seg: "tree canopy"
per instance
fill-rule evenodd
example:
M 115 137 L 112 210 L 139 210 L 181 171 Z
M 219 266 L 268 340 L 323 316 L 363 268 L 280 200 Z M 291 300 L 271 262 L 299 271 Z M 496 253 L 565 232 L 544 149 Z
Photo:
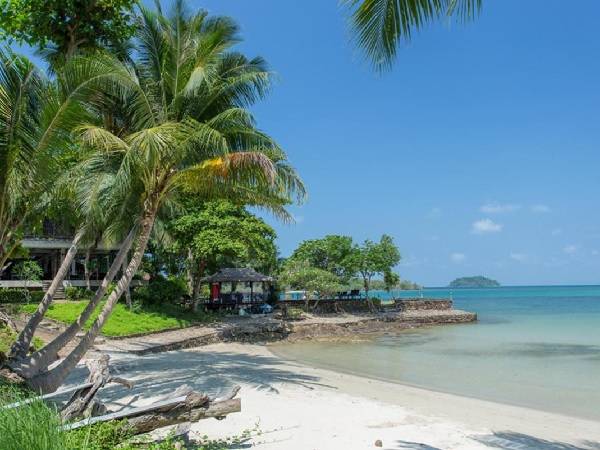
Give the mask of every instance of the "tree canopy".
M 214 201 L 193 207 L 188 205 L 184 214 L 171 221 L 167 226 L 174 238 L 174 248 L 185 253 L 189 250 L 193 259 L 204 267 L 204 271 L 209 274 L 223 267 L 240 267 L 249 266 L 264 272 L 272 271 L 276 263 L 277 250 L 275 244 L 276 233 L 265 221 L 249 212 L 243 207 L 227 201 Z
M 77 49 L 90 49 L 118 44 L 129 38 L 134 30 L 132 21 L 133 17 L 132 9 L 137 0 L 3 0 L 0 4 L 0 36 L 5 39 L 12 39 L 42 48 L 51 43 L 58 52 L 67 56 L 73 55 Z
M 342 280 L 348 280 L 353 274 L 350 257 L 353 250 L 353 242 L 351 237 L 338 235 L 328 235 L 323 238 L 303 241 L 293 253 L 289 259 L 296 261 L 305 261 L 310 265 L 316 268 L 330 272 Z

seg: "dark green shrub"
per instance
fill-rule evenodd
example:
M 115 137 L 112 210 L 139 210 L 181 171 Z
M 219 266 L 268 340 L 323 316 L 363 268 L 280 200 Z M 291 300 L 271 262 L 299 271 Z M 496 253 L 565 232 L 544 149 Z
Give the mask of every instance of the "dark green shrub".
M 8 289 L 2 288 L 0 291 L 0 304 L 7 303 L 5 304 L 14 303 L 28 303 L 31 299 L 31 293 L 26 289 Z
M 37 290 L 35 291 L 29 291 L 30 298 L 30 302 L 33 303 L 40 303 L 46 293 L 42 290 Z
M 160 277 L 151 281 L 148 285 L 142 286 L 136 288 L 133 295 L 135 300 L 145 304 L 176 303 L 187 293 L 187 287 L 185 282 L 182 278 L 173 277 L 167 278 Z
M 91 299 L 93 295 L 93 291 L 87 289 L 82 287 L 69 286 L 65 288 L 65 295 L 68 300 L 87 300 Z

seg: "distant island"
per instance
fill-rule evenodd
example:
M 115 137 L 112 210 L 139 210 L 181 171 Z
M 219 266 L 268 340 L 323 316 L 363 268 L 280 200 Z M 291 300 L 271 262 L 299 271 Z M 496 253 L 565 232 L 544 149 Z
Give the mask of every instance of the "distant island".
M 473 276 L 471 277 L 466 277 L 458 278 L 451 282 L 449 285 L 450 288 L 476 288 L 499 287 L 500 283 L 498 281 L 482 276 Z

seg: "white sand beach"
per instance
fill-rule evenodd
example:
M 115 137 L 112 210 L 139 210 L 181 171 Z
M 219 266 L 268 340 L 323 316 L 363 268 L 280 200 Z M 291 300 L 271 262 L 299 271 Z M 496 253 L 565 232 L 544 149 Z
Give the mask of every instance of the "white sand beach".
M 374 442 L 381 440 L 383 449 L 449 450 L 454 449 L 531 449 L 554 450 L 600 449 L 600 423 L 564 416 L 441 393 L 308 367 L 278 358 L 265 346 L 227 343 L 187 350 L 133 357 L 129 354 L 112 353 L 112 371 L 137 382 L 132 392 L 117 386 L 110 386 L 101 393 L 104 400 L 111 399 L 114 409 L 149 403 L 153 397 L 165 395 L 184 383 L 203 391 L 214 393 L 225 390 L 233 384 L 241 385 L 242 412 L 231 415 L 224 420 L 203 420 L 191 428 L 196 435 L 220 438 L 237 434 L 245 430 L 258 428 L 261 432 L 239 448 L 254 446 L 263 449 L 340 450 L 377 448 Z

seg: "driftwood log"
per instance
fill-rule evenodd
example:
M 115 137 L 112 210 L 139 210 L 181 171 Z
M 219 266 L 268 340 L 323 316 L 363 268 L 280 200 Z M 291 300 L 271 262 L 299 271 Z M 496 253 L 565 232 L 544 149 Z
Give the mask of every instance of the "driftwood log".
M 192 423 L 203 419 L 212 418 L 222 419 L 231 413 L 241 412 L 241 400 L 234 398 L 240 390 L 239 386 L 235 386 L 227 395 L 219 398 L 212 399 L 205 394 L 192 391 L 185 395 L 157 402 L 148 406 L 130 409 L 97 417 L 93 417 L 65 426 L 65 429 L 70 430 L 107 421 L 127 419 L 126 428 L 134 435 L 146 433 L 161 428 L 172 425 L 184 423 Z M 179 389 L 190 389 L 185 386 Z
M 110 376 L 109 366 L 109 356 L 104 353 L 100 358 L 86 361 L 86 365 L 90 373 L 85 384 L 79 390 L 78 388 L 60 412 L 63 421 L 68 421 L 78 417 L 87 416 L 93 416 L 106 413 L 106 407 L 95 398 L 99 390 L 109 383 L 116 383 L 121 384 L 130 389 L 134 386 L 130 381 L 117 377 Z

